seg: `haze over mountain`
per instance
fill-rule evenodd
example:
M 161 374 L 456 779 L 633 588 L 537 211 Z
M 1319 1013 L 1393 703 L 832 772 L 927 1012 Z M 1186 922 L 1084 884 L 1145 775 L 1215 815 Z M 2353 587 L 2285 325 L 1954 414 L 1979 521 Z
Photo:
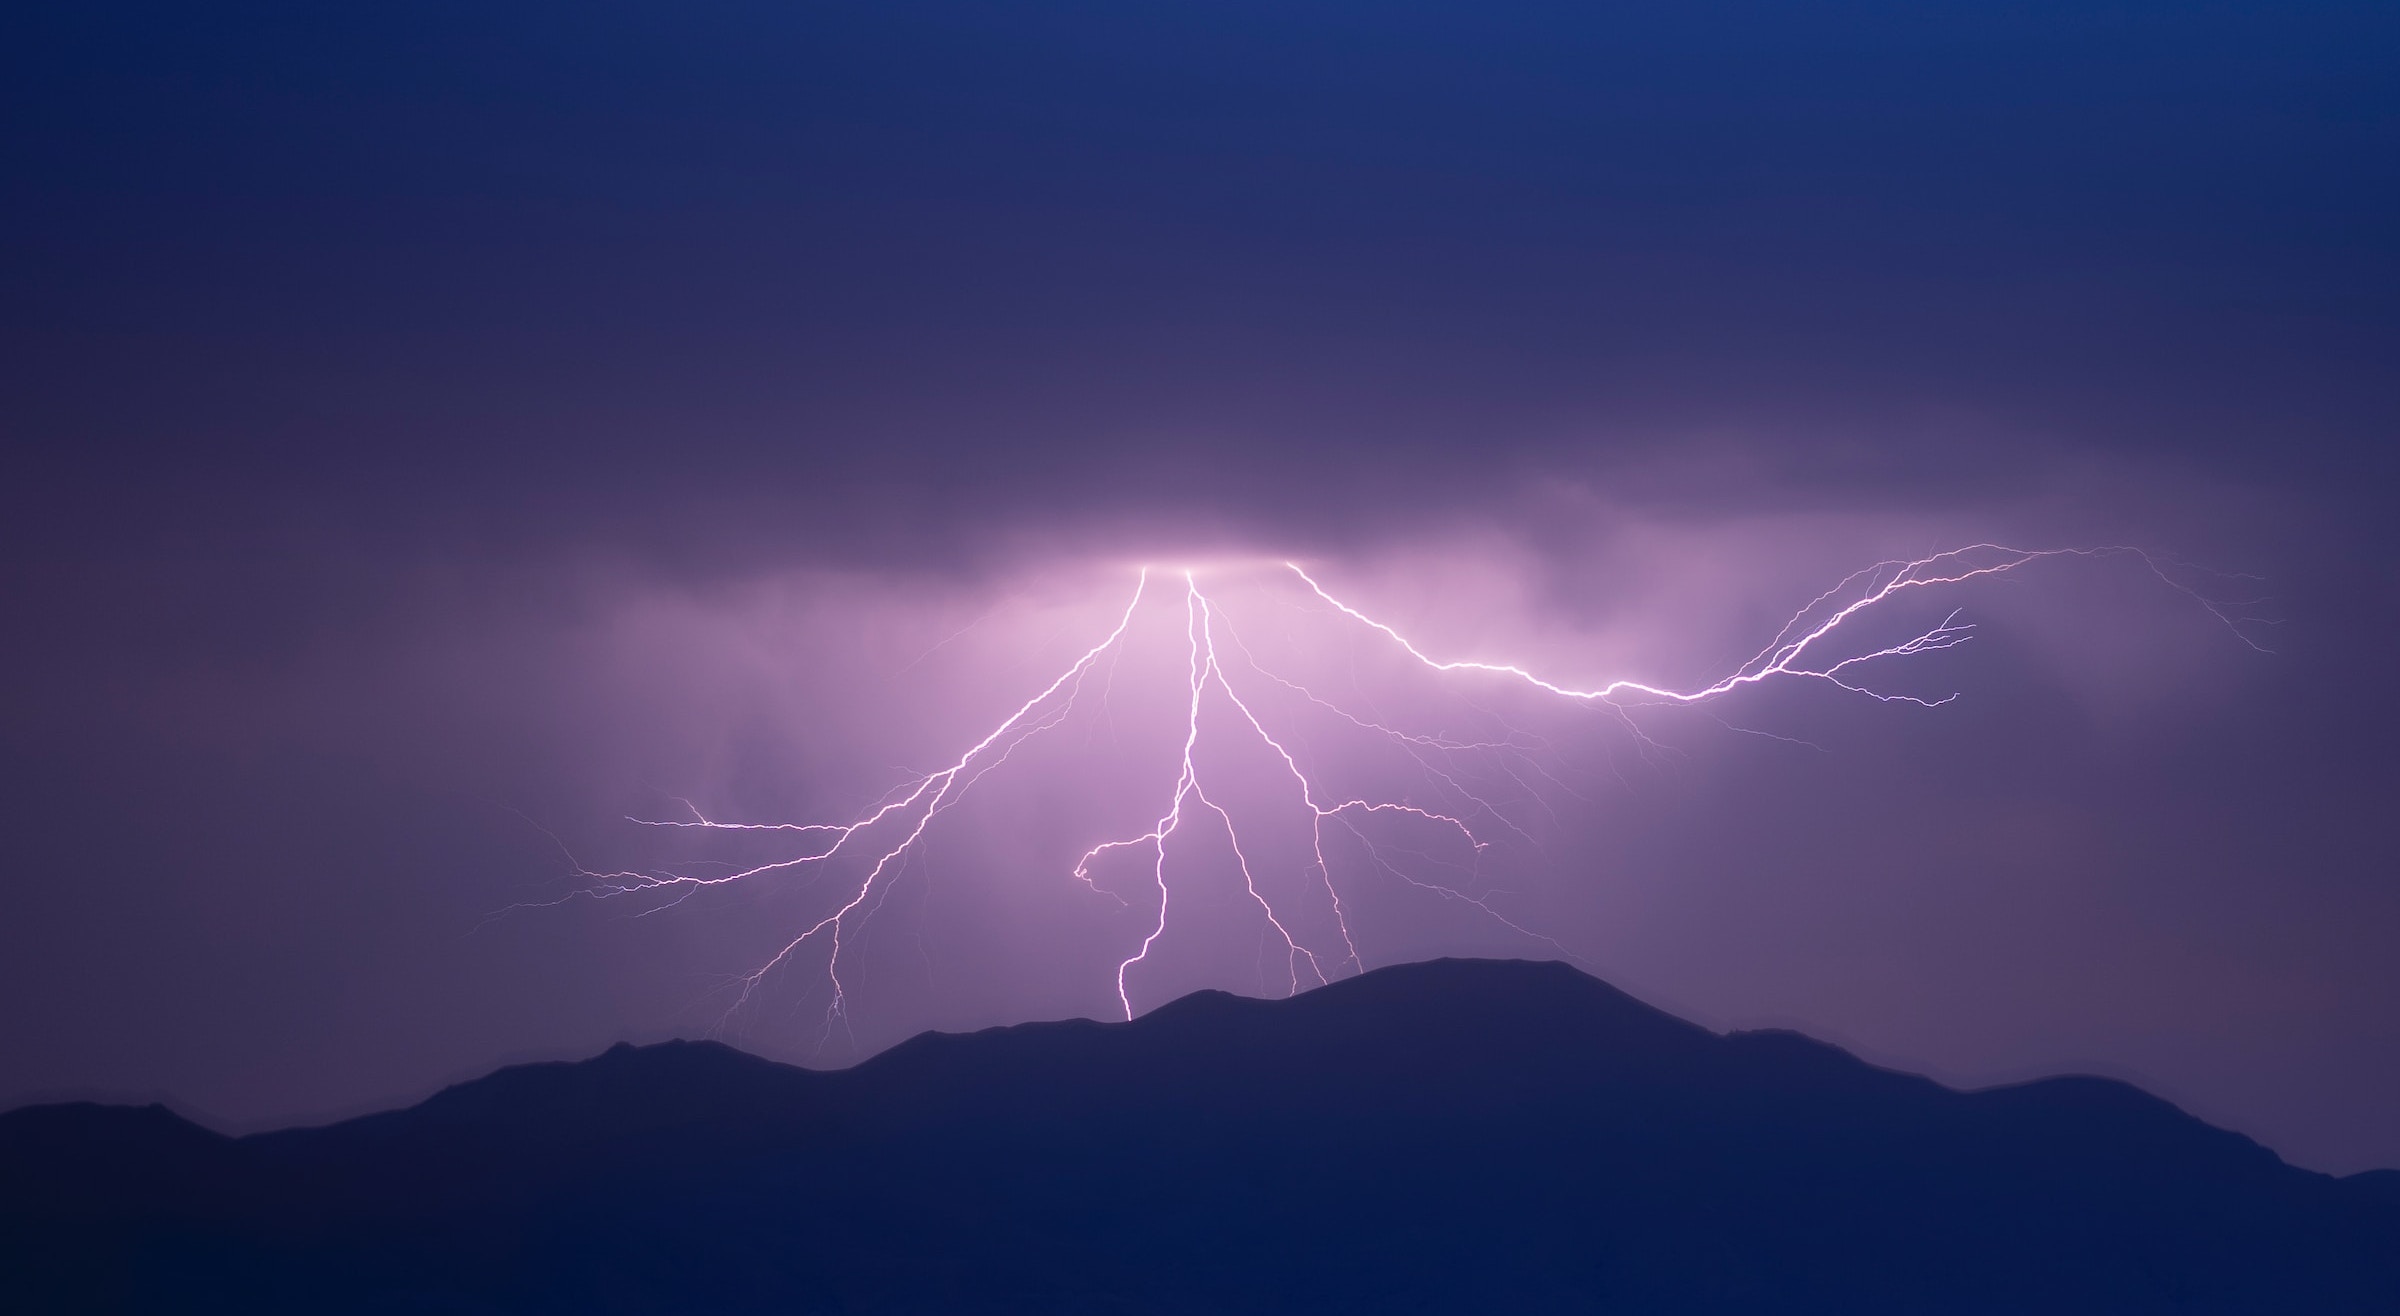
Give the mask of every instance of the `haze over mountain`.
M 1074 1021 L 920 1037 L 848 1071 L 780 1066 L 710 1042 L 617 1047 L 589 1061 L 510 1067 L 400 1112 L 230 1140 L 156 1107 L 48 1106 L 0 1115 L 0 1248 L 12 1289 L 44 1310 L 885 1312 L 890 1311 L 2391 1312 L 2400 1301 L 2400 1171 L 2324 1177 L 2117 1081 L 2069 1077 L 1967 1094 L 1880 1068 L 1789 1031 L 1709 1033 L 1557 963 L 1445 960 L 1379 970 L 1280 1002 L 1198 992 L 1125 1025 Z

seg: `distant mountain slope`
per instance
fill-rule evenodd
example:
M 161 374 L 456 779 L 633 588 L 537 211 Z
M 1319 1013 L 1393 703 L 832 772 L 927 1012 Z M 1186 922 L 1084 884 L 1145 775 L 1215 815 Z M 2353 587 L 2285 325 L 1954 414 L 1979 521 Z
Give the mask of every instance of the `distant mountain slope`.
M 1128 1024 L 1069 1022 L 920 1037 L 847 1072 L 806 1072 L 705 1042 L 617 1048 L 584 1063 L 511 1067 L 403 1110 L 324 1127 L 227 1140 L 152 1107 L 47 1106 L 0 1115 L 0 1293 L 38 1310 L 508 1312 L 2064 1312 L 2400 1312 L 2400 1195 L 2385 1172 L 2340 1180 L 2307 1172 L 2124 1084 L 2077 1077 L 1967 1094 L 1875 1067 L 1790 1032 L 1709 1034 L 1557 963 L 1440 961 L 1381 970 L 1282 1002 L 1201 992 Z

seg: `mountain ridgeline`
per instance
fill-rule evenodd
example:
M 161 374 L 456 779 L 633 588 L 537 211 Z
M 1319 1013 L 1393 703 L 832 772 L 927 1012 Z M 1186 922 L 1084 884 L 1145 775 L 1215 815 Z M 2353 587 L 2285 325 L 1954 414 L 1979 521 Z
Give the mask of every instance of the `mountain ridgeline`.
M 708 1042 L 617 1048 L 588 1061 L 510 1067 L 409 1108 L 321 1127 L 226 1139 L 155 1107 L 45 1106 L 0 1115 L 0 1298 L 42 1311 L 1029 1313 L 1629 1312 L 2052 1313 L 2400 1312 L 2400 1173 L 2323 1177 L 2117 1081 L 2073 1077 L 1963 1094 L 1786 1032 L 1711 1034 L 1561 964 L 1450 960 L 1386 968 L 1281 1002 L 1200 992 L 1127 1024 L 1060 1022 L 918 1038 L 844 1072 L 793 1069 Z

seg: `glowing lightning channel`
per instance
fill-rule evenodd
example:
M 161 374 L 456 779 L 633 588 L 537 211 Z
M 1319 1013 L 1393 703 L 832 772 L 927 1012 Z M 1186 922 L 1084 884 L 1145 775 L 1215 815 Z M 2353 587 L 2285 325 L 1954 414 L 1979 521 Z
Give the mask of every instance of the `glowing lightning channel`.
M 821 864 L 842 854 L 852 841 L 895 815 L 914 818 L 901 840 L 877 858 L 850 897 L 836 910 L 795 937 L 765 963 L 741 977 L 742 987 L 727 1017 L 740 1008 L 767 975 L 819 934 L 829 934 L 828 976 L 833 994 L 827 1017 L 829 1027 L 843 1017 L 847 993 L 840 975 L 841 939 L 847 920 L 867 899 L 885 873 L 921 839 L 933 818 L 950 806 L 966 788 L 1005 759 L 1021 741 L 1056 724 L 1072 704 L 1074 691 L 1096 660 L 1116 644 L 1131 625 L 1148 586 L 1148 568 L 1140 572 L 1132 598 L 1112 630 L 947 767 L 905 783 L 900 794 L 847 824 L 747 824 L 713 821 L 685 802 L 695 816 L 692 821 L 630 819 L 640 825 L 720 831 L 779 831 L 830 837 L 830 843 L 809 853 L 711 877 L 673 873 L 595 872 L 578 868 L 579 874 L 596 885 L 544 905 L 578 897 L 605 898 L 661 889 L 680 889 L 675 904 L 698 889 L 735 884 L 771 873 Z M 1060 708 L 1028 724 L 1028 719 L 1065 688 L 1070 692 Z M 996 744 L 1002 746 L 990 763 L 978 764 Z
M 1404 802 L 1328 795 L 1228 673 L 1217 646 L 1221 626 L 1249 670 L 1351 723 L 1400 744 L 1437 782 L 1522 836 L 1515 824 L 1425 757 L 1428 752 L 1524 753 L 1518 732 L 1501 741 L 1456 741 L 1406 732 L 1351 712 L 1259 664 L 1188 569 L 1183 575 L 1184 687 L 1180 758 L 1162 810 L 1144 832 L 1092 844 L 1070 869 L 1074 880 L 1129 905 L 1095 878 L 1094 867 L 1121 851 L 1146 851 L 1157 907 L 1142 937 L 1116 967 L 1116 993 L 1125 1018 L 1135 1015 L 1129 979 L 1169 931 L 1171 842 L 1185 829 L 1187 803 L 1206 809 L 1222 824 L 1246 893 L 1285 948 L 1290 992 L 1364 967 L 1325 841 L 1327 823 L 1339 822 L 1373 864 L 1403 883 L 1472 905 L 1514 932 L 1549 942 L 1493 909 L 1486 899 L 1403 872 L 1360 824 L 1377 819 L 1431 827 L 1460 844 L 1470 877 L 1486 845 L 1464 818 Z M 1150 568 L 1143 568 L 1124 610 L 1107 634 L 943 769 L 911 779 L 848 824 L 765 824 L 717 822 L 686 801 L 689 820 L 636 821 L 650 826 L 708 831 L 773 832 L 814 838 L 804 853 L 715 875 L 575 871 L 591 885 L 566 897 L 608 898 L 648 891 L 674 893 L 663 909 L 702 889 L 828 864 L 854 850 L 876 855 L 837 905 L 746 975 L 727 1018 L 739 1011 L 766 978 L 813 941 L 826 941 L 827 1032 L 848 1022 L 841 960 L 852 924 L 873 914 L 935 819 L 1028 740 L 1066 720 L 1095 664 L 1121 646 L 1149 590 Z M 1436 659 L 1400 631 L 1336 597 L 1296 562 L 1283 564 L 1319 601 L 1390 640 L 1417 662 L 1439 673 L 1480 672 L 1506 677 L 1564 698 L 1616 708 L 1648 703 L 1697 704 L 1776 678 L 1818 680 L 1876 701 L 1935 707 L 1951 700 L 1881 692 L 1862 682 L 1864 664 L 1937 652 L 1966 642 L 1974 629 L 1955 614 L 1899 643 L 1836 657 L 1832 637 L 1854 619 L 1906 591 L 1996 576 L 2047 558 L 2135 555 L 2166 583 L 2196 599 L 2252 648 L 2241 624 L 2268 620 L 2203 595 L 2170 575 L 2162 561 L 2133 548 L 2025 550 L 1978 544 L 1914 560 L 1888 560 L 1853 573 L 1794 613 L 1767 646 L 1730 673 L 1702 687 L 1680 690 L 1625 678 L 1586 689 L 1554 682 L 1514 663 Z M 1204 722 L 1213 692 L 1243 728 L 1281 762 L 1311 823 L 1307 871 L 1329 904 L 1338 948 L 1311 946 L 1260 884 L 1234 813 L 1204 782 Z M 888 825 L 900 830 L 878 853 L 863 839 Z M 1449 864 L 1429 853 L 1415 852 L 1424 863 Z
M 1386 636 L 1425 666 L 1441 672 L 1478 671 L 1509 676 L 1554 694 L 1586 702 L 1616 702 L 1627 695 L 1683 705 L 1701 702 L 1780 676 L 1818 679 L 1882 702 L 1906 702 L 1934 708 L 1957 696 L 1929 700 L 1910 695 L 1882 693 L 1841 679 L 1844 671 L 1881 658 L 1913 656 L 1963 644 L 1975 628 L 1958 622 L 1955 611 L 1936 626 L 1903 642 L 1815 667 L 1803 665 L 1809 651 L 1855 617 L 1905 590 L 1962 583 L 1979 577 L 1999 575 L 2045 558 L 2135 555 L 2167 584 L 2197 599 L 2245 643 L 2259 647 L 2236 623 L 2265 619 L 2237 616 L 2167 574 L 2160 561 L 2142 549 L 2120 546 L 2025 551 L 1984 542 L 1914 560 L 1888 560 L 1855 572 L 1796 612 L 1768 646 L 1733 673 L 1705 687 L 1680 691 L 1623 678 L 1587 690 L 1557 684 L 1515 664 L 1434 659 L 1398 631 L 1335 597 L 1296 563 L 1284 563 L 1321 601 Z M 1872 583 L 1863 593 L 1838 607 L 1812 627 L 1805 624 L 1812 612 L 1864 580 Z
M 1134 838 L 1102 842 L 1085 852 L 1074 869 L 1074 876 L 1091 885 L 1090 866 L 1098 858 L 1111 850 L 1148 845 L 1154 850 L 1153 877 L 1159 898 L 1156 920 L 1133 954 L 1119 964 L 1116 975 L 1117 993 L 1128 1020 L 1134 1016 L 1125 980 L 1133 965 L 1143 961 L 1166 929 L 1170 889 L 1166 880 L 1167 840 L 1180 825 L 1183 803 L 1198 786 L 1193 754 L 1200 735 L 1200 711 L 1206 680 L 1200 657 L 1201 600 L 1192 573 L 1186 571 L 1186 634 L 1191 646 L 1188 713 L 1179 772 L 1167 808 L 1147 833 Z
M 1150 847 L 1153 856 L 1152 881 L 1160 901 L 1156 918 L 1140 945 L 1117 968 L 1117 992 L 1126 1018 L 1134 1017 L 1127 977 L 1166 932 L 1169 885 L 1166 875 L 1169 842 L 1182 824 L 1185 800 L 1195 800 L 1216 814 L 1225 826 L 1246 891 L 1285 946 L 1291 991 L 1301 989 L 1300 967 L 1304 962 L 1317 983 L 1331 982 L 1324 955 L 1299 940 L 1258 885 L 1231 812 L 1207 794 L 1196 754 L 1201 739 L 1203 703 L 1212 688 L 1224 697 L 1262 744 L 1275 753 L 1291 776 L 1311 820 L 1312 870 L 1329 899 L 1343 952 L 1333 962 L 1335 970 L 1364 968 L 1324 848 L 1324 822 L 1335 818 L 1356 833 L 1345 814 L 1396 814 L 1435 824 L 1455 832 L 1474 853 L 1485 847 L 1462 819 L 1403 803 L 1356 798 L 1325 804 L 1292 751 L 1276 737 L 1234 687 L 1220 661 L 1216 646 L 1217 610 L 1198 586 L 1195 573 L 1186 572 L 1187 713 L 1181 765 L 1165 811 L 1148 831 L 1136 836 L 1104 841 L 1083 853 L 1073 874 L 1090 886 L 1092 864 L 1120 849 Z M 1460 892 L 1402 877 L 1407 881 L 1490 910 L 1483 902 Z
M 930 800 L 901 840 L 878 857 L 851 897 L 835 911 L 793 939 L 771 959 L 747 976 L 736 1009 L 765 976 L 811 938 L 828 931 L 831 947 L 826 970 L 833 994 L 828 1010 L 828 1023 L 843 1016 L 847 996 L 839 971 L 845 920 L 864 903 L 888 868 L 916 845 L 934 818 L 958 798 L 960 778 L 976 760 L 1061 689 L 1078 680 L 1101 654 L 1111 648 L 1129 627 L 1148 583 L 1146 567 L 1137 581 L 1135 592 L 1113 630 L 1041 691 L 1028 700 L 951 765 L 920 780 L 913 791 L 898 805 L 889 805 L 845 829 L 835 844 L 817 857 L 828 857 L 850 838 L 891 812 L 931 793 Z M 1056 723 L 1056 717 L 1035 723 L 1026 735 L 1034 734 Z M 1004 761 L 1024 735 L 1003 748 L 997 758 Z M 969 786 L 996 762 L 967 779 Z

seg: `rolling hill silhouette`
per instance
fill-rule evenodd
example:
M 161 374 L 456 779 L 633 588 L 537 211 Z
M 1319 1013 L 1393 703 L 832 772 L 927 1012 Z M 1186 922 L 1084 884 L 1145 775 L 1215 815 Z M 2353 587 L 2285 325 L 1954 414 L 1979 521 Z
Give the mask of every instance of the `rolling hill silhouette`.
M 2117 1081 L 2073 1077 L 1963 1094 L 1787 1032 L 1708 1033 L 1558 963 L 1451 960 L 1383 969 L 1281 1002 L 1199 992 L 1127 1024 L 1051 1023 L 917 1038 L 845 1072 L 777 1065 L 710 1042 L 617 1047 L 589 1061 L 509 1067 L 409 1108 L 322 1127 L 227 1139 L 153 1107 L 47 1106 L 0 1115 L 0 1290 L 35 1310 L 509 1312 L 2312 1312 L 2400 1312 L 2400 1173 L 2323 1177 Z

